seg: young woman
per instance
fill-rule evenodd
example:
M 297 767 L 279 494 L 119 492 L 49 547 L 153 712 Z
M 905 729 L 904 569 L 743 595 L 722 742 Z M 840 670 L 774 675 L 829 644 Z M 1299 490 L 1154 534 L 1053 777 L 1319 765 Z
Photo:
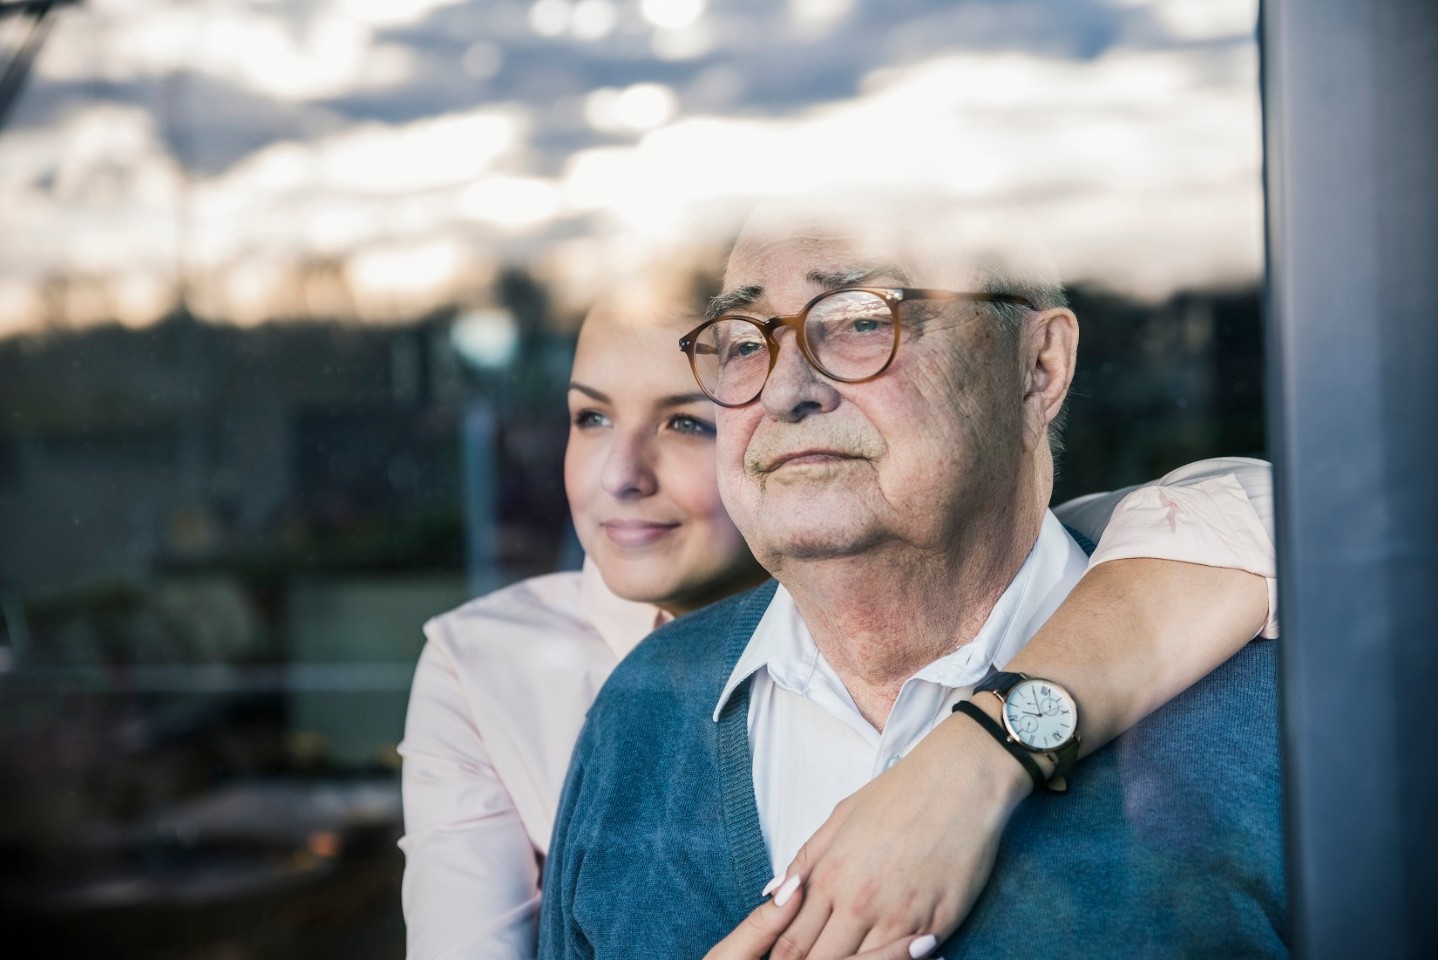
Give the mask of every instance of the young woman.
M 404 742 L 404 901 L 410 959 L 533 957 L 542 865 L 567 765 L 587 708 L 614 665 L 657 625 L 765 579 L 721 504 L 714 476 L 714 407 L 698 390 L 675 344 L 695 313 L 674 306 L 684 300 L 651 287 L 648 298 L 612 299 L 590 313 L 578 341 L 569 394 L 571 426 L 564 476 L 574 524 L 587 556 L 583 572 L 534 577 L 430 620 L 411 695 Z M 1058 513 L 1099 545 L 1090 572 L 1050 622 L 1007 668 L 1065 680 L 1084 709 L 1084 747 L 1095 749 L 1205 674 L 1259 632 L 1268 613 L 1272 547 L 1265 531 L 1267 467 L 1254 461 L 1211 461 L 1139 491 L 1117 508 L 1124 491 L 1083 499 Z M 871 946 L 951 931 L 981 888 L 1004 824 L 1025 788 L 1023 770 L 969 718 L 945 719 L 906 760 L 842 804 L 790 869 L 806 886 L 716 948 L 715 957 L 759 957 L 805 902 L 813 920 L 799 938 L 814 943 L 830 907 L 875 877 L 923 864 L 920 882 L 842 913 L 850 925 L 825 941 Z

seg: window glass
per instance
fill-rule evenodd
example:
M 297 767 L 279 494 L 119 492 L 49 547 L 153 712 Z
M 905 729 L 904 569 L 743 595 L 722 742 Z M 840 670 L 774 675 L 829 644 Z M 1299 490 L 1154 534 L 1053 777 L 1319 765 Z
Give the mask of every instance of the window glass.
M 1085 326 L 1057 499 L 1138 482 L 1200 457 L 1264 450 L 1258 288 L 1261 260 L 1257 82 L 1253 0 L 788 0 L 595 0 L 95 2 L 0 6 L 0 56 L 28 78 L 0 103 L 0 843 L 0 898 L 16 926 L 56 953 L 162 957 L 401 956 L 399 754 L 408 690 L 427 618 L 516 580 L 582 563 L 562 486 L 569 364 L 583 311 L 612 280 L 661 255 L 699 299 L 716 291 L 723 255 L 744 213 L 759 196 L 900 187 L 967 199 L 982 218 L 1015 203 L 1042 229 Z

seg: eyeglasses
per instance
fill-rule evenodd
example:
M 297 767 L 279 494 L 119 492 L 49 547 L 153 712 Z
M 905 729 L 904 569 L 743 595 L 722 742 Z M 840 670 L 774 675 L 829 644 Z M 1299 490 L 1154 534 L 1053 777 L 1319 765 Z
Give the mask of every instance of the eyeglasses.
M 688 357 L 694 375 L 703 392 L 722 407 L 742 407 L 758 399 L 778 358 L 777 331 L 784 326 L 794 328 L 799 350 L 811 367 L 832 380 L 850 384 L 877 378 L 892 364 L 901 339 L 900 303 L 912 300 L 949 300 L 1008 303 L 1036 309 L 1030 300 L 1018 295 L 954 292 L 934 289 L 846 287 L 816 296 L 796 315 L 761 320 L 741 315 L 727 315 L 708 320 L 680 340 L 680 348 Z

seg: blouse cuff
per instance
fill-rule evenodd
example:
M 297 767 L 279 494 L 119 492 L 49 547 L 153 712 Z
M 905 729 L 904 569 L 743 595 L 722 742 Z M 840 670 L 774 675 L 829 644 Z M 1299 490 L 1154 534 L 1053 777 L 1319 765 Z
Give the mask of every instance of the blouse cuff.
M 1231 474 L 1184 486 L 1160 485 L 1138 488 L 1118 504 L 1090 560 L 1090 568 L 1111 560 L 1139 558 L 1164 559 L 1246 571 L 1266 578 L 1270 611 L 1260 635 L 1270 639 L 1278 636 L 1274 550 L 1273 541 L 1241 485 Z

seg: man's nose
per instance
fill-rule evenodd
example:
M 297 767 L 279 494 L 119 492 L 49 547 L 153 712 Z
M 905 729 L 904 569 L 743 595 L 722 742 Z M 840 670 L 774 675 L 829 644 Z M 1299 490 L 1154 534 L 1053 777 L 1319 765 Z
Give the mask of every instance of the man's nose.
M 621 499 L 648 496 L 656 492 L 658 487 L 653 461 L 654 453 L 649 437 L 634 432 L 616 434 L 607 454 L 601 473 L 601 485 L 608 494 Z
M 839 396 L 832 382 L 812 367 L 799 348 L 796 336 L 790 331 L 780 331 L 778 357 L 760 396 L 760 402 L 770 417 L 783 421 L 796 421 L 810 415 L 831 410 L 838 404 Z

